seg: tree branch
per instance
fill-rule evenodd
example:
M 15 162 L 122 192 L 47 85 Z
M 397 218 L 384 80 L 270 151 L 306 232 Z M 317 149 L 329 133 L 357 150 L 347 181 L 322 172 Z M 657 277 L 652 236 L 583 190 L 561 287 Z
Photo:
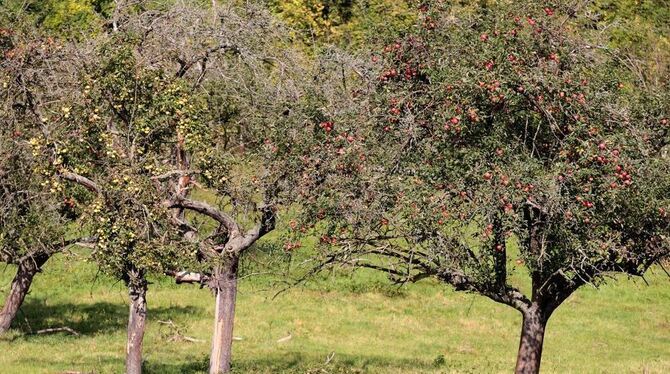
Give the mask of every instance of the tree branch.
M 525 313 L 531 304 L 531 301 L 517 289 L 506 285 L 503 289 L 492 289 L 482 286 L 463 274 L 455 271 L 444 270 L 436 275 L 441 280 L 452 285 L 456 291 L 466 291 L 479 293 L 497 302 L 508 305 L 524 313 Z
M 174 170 L 163 174 L 155 176 L 150 179 L 155 180 L 162 180 L 177 176 L 181 177 L 182 176 L 189 176 L 195 174 L 199 174 L 200 172 L 196 170 L 192 171 L 188 170 Z
M 274 230 L 276 223 L 276 215 L 274 210 L 271 206 L 263 204 L 258 209 L 261 213 L 261 217 L 259 223 L 244 236 L 244 244 L 247 247 L 260 238 L 266 234 Z
M 71 172 L 65 171 L 66 172 L 61 172 L 57 175 L 62 179 L 76 183 L 86 188 L 90 191 L 99 194 L 103 193 L 101 189 L 97 184 L 91 180 L 85 177 Z
M 66 248 L 73 245 L 85 246 L 89 244 L 95 243 L 96 238 L 92 237 L 87 237 L 83 238 L 80 238 L 68 240 L 61 242 L 51 244 L 50 247 L 55 249 L 48 251 L 40 250 L 26 254 L 15 261 L 16 265 L 32 259 L 39 263 L 40 262 L 46 262 L 50 256 L 56 253 L 61 251 Z
M 230 232 L 232 237 L 234 233 L 240 233 L 240 227 L 231 216 L 206 203 L 185 198 L 176 198 L 178 199 L 168 200 L 164 204 L 168 209 L 179 208 L 188 209 L 207 216 L 222 224 Z

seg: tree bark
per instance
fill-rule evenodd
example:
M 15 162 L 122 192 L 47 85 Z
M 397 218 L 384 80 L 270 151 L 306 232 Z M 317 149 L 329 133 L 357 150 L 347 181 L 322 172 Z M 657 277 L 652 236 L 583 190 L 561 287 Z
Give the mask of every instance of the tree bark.
M 226 264 L 216 269 L 211 285 L 214 291 L 216 299 L 215 318 L 210 364 L 210 374 L 216 374 L 229 373 L 231 368 L 232 345 L 233 339 L 234 316 L 237 290 L 237 277 L 238 259 L 233 259 L 230 264 Z
M 543 345 L 544 336 L 548 317 L 547 318 L 538 306 L 534 305 L 527 311 L 523 313 L 523 321 L 519 348 L 515 372 L 517 374 L 539 374 Z
M 18 265 L 17 272 L 12 282 L 11 287 L 2 310 L 0 312 L 0 334 L 4 333 L 8 331 L 31 286 L 34 276 L 39 272 L 42 265 L 48 260 L 49 256 L 44 255 L 32 257 Z
M 146 322 L 147 306 L 146 300 L 147 286 L 146 280 L 142 279 L 141 284 L 132 284 L 129 286 L 130 306 L 127 333 L 126 370 L 126 374 L 140 374 L 142 370 L 142 345 Z

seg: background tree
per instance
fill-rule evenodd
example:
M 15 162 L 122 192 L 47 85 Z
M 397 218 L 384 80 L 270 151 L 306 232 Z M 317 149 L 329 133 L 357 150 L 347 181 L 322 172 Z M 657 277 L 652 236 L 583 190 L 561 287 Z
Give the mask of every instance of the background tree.
M 9 24 L 17 22 L 28 23 L 53 37 L 61 37 L 82 39 L 100 31 L 105 25 L 105 18 L 111 18 L 114 1 L 110 0 L 7 0 L 0 4 L 0 19 Z
M 178 264 L 190 254 L 188 247 L 173 244 L 181 238 L 165 217 L 165 210 L 155 198 L 146 167 L 155 160 L 147 156 L 147 151 L 166 152 L 170 134 L 159 126 L 169 126 L 169 112 L 174 104 L 177 82 L 161 80 L 161 72 L 137 69 L 136 62 L 123 40 L 116 39 L 117 45 L 102 43 L 92 49 L 83 44 L 63 45 L 60 60 L 52 62 L 39 79 L 52 82 L 44 92 L 33 91 L 32 95 L 40 99 L 37 105 L 40 115 L 33 125 L 39 128 L 39 135 L 30 140 L 34 153 L 42 158 L 40 170 L 44 177 L 48 177 L 54 196 L 69 196 L 70 204 L 84 206 L 81 224 L 95 236 L 95 248 L 92 255 L 103 271 L 125 283 L 129 290 L 130 302 L 126 369 L 129 374 L 141 372 L 141 350 L 147 311 L 146 298 L 148 273 L 159 273 Z M 144 122 L 159 127 L 156 134 L 136 125 Z M 130 100 L 136 103 L 131 116 L 124 106 Z M 162 125 L 154 125 L 152 121 L 159 121 Z M 129 92 L 134 93 L 131 100 L 128 96 Z
M 315 44 L 320 46 L 326 44 L 333 44 L 348 48 L 361 48 L 380 34 L 401 33 L 409 29 L 416 19 L 416 13 L 412 11 L 414 7 L 412 1 L 366 0 L 314 0 L 280 1 L 273 0 L 268 2 L 269 8 L 290 27 L 297 31 L 297 35 L 309 44 Z
M 171 164 L 172 170 L 159 177 L 165 205 L 173 209 L 173 219 L 181 229 L 185 237 L 197 243 L 200 249 L 197 258 L 202 272 L 194 277 L 207 285 L 215 295 L 215 317 L 210 364 L 210 373 L 228 372 L 230 367 L 239 262 L 260 238 L 274 230 L 279 212 L 299 201 L 299 196 L 286 193 L 293 187 L 287 182 L 303 171 L 292 165 L 286 155 L 296 145 L 309 146 L 303 141 L 312 139 L 304 133 L 319 111 L 319 97 L 325 95 L 318 83 L 321 76 L 333 73 L 320 69 L 296 50 L 296 39 L 291 38 L 289 32 L 261 7 L 226 8 L 222 3 L 215 20 L 208 14 L 195 14 L 197 21 L 181 21 L 184 12 L 176 12 L 156 26 L 153 43 L 161 45 L 165 39 L 178 41 L 179 50 L 166 52 L 166 61 L 176 62 L 177 74 L 192 82 L 193 92 L 200 92 L 205 98 L 199 120 L 199 138 L 178 138 Z M 198 35 L 193 45 L 181 44 L 187 35 Z M 191 30 L 193 24 L 203 25 L 198 30 Z M 183 22 L 182 27 L 175 27 L 176 22 Z M 292 242 L 287 249 L 300 244 Z
M 9 119 L 12 117 L 3 111 L 3 119 L 0 133 L 0 204 L 2 208 L 0 218 L 0 257 L 4 263 L 16 265 L 17 271 L 5 299 L 5 303 L 0 313 L 0 333 L 6 332 L 10 327 L 30 288 L 33 279 L 52 255 L 68 245 L 65 233 L 66 212 L 69 208 L 68 201 L 60 202 L 50 198 L 48 188 L 43 185 L 44 178 L 33 172 L 35 164 L 32 159 L 31 150 L 27 143 L 29 138 L 24 135 L 30 131 Z M 4 94 L 3 99 L 8 103 L 18 104 Z M 17 110 L 5 107 L 9 111 Z
M 665 0 L 648 0 L 642 1 L 620 0 L 599 0 L 592 3 L 593 13 L 591 19 L 596 21 L 609 37 L 609 44 L 620 51 L 622 61 L 643 80 L 648 81 L 652 84 L 660 84 L 663 76 L 668 76 L 670 56 L 670 25 L 667 21 L 670 16 L 670 4 Z
M 37 159 L 39 146 L 35 136 L 40 134 L 40 127 L 35 125 L 40 115 L 38 100 L 42 99 L 34 93 L 46 89 L 41 78 L 49 60 L 59 56 L 58 47 L 51 39 L 37 35 L 30 35 L 22 29 L 23 25 L 17 22 L 16 28 L 0 28 L 0 55 L 4 56 L 0 62 L 0 93 L 2 100 L 0 111 L 0 232 L 0 260 L 17 267 L 17 273 L 13 280 L 3 308 L 0 312 L 0 333 L 7 332 L 29 290 L 34 277 L 54 254 L 75 243 L 79 238 L 70 238 L 74 235 L 68 228 L 80 213 L 71 198 L 53 195 L 57 188 L 44 175 Z
M 550 316 L 576 289 L 587 284 L 598 286 L 611 272 L 642 276 L 647 269 L 670 255 L 669 229 L 670 181 L 668 177 L 668 108 L 664 98 L 667 86 L 649 90 L 619 59 L 617 53 L 589 38 L 578 23 L 583 20 L 577 8 L 523 2 L 515 5 L 493 5 L 459 17 L 459 10 L 436 1 L 419 9 L 424 13 L 414 33 L 392 42 L 371 57 L 374 66 L 368 95 L 363 88 L 348 113 L 326 120 L 317 134 L 323 144 L 303 156 L 308 177 L 296 182 L 299 192 L 311 195 L 300 222 L 316 222 L 313 232 L 321 236 L 326 263 L 342 263 L 385 271 L 398 283 L 433 277 L 459 290 L 478 293 L 519 310 L 523 318 L 516 372 L 538 373 L 545 329 Z M 527 283 L 517 281 L 528 273 Z

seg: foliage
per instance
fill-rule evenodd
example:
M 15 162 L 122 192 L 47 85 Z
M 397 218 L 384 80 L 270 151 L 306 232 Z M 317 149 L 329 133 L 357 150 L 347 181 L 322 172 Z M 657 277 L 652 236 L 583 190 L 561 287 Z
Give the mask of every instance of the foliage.
M 85 38 L 96 32 L 100 31 L 103 26 L 105 16 L 109 17 L 112 11 L 113 0 L 32 0 L 28 1 L 6 0 L 0 6 L 0 19 L 8 23 L 27 22 L 54 36 L 59 36 L 79 38 Z
M 84 213 L 81 223 L 96 237 L 97 247 L 94 256 L 105 270 L 127 282 L 132 282 L 130 273 L 140 277 L 150 271 L 161 271 L 180 258 L 178 249 L 167 240 L 172 235 L 162 213 L 165 209 L 157 204 L 145 177 L 148 173 L 146 166 L 156 160 L 143 156 L 148 148 L 165 151 L 160 142 L 170 140 L 162 133 L 139 132 L 146 137 L 140 139 L 134 131 L 136 124 L 110 122 L 110 110 L 126 111 L 128 85 L 132 85 L 135 101 L 140 94 L 152 98 L 144 111 L 132 108 L 140 124 L 143 120 L 156 119 L 156 111 L 167 112 L 165 95 L 154 95 L 153 85 L 160 88 L 164 85 L 153 72 L 135 71 L 132 57 L 121 48 L 115 51 L 105 49 L 106 57 L 74 47 L 49 40 L 49 44 L 40 44 L 39 40 L 27 44 L 35 49 L 15 48 L 8 61 L 25 63 L 15 90 L 28 97 L 29 113 L 20 119 L 23 126 L 32 129 L 29 145 L 36 163 L 32 170 L 49 186 L 52 197 L 62 199 L 67 207 L 77 215 Z M 95 182 L 85 178 L 84 187 L 97 193 L 93 197 L 83 192 L 83 187 L 64 184 L 74 173 L 95 174 Z M 83 68 L 91 56 L 99 60 L 100 65 Z M 131 80 L 125 69 L 129 69 L 138 74 Z M 190 253 L 187 246 L 179 249 Z
M 40 172 L 39 164 L 35 158 L 36 154 L 30 140 L 40 130 L 31 122 L 35 115 L 34 98 L 25 87 L 39 84 L 39 80 L 34 77 L 44 67 L 39 65 L 42 56 L 49 56 L 56 53 L 54 46 L 47 41 L 41 43 L 25 43 L 21 36 L 10 29 L 0 29 L 2 41 L 0 52 L 4 57 L 0 62 L 0 94 L 2 101 L 0 108 L 0 207 L 0 258 L 7 263 L 19 263 L 39 254 L 50 256 L 54 252 L 59 251 L 65 244 L 65 234 L 64 223 L 69 219 L 76 217 L 77 213 L 67 200 L 59 200 L 51 195 L 50 190 L 54 188 Z
M 98 248 L 93 256 L 110 272 L 124 280 L 129 268 L 135 268 L 144 273 L 151 271 L 158 272 L 184 265 L 185 259 L 190 258 L 197 248 L 179 243 L 180 236 L 165 217 L 167 212 L 156 199 L 151 177 L 167 167 L 160 162 L 171 156 L 172 148 L 168 145 L 177 142 L 176 127 L 185 133 L 190 145 L 192 131 L 189 126 L 198 109 L 185 104 L 183 84 L 160 70 L 142 69 L 128 47 L 134 42 L 114 37 L 108 44 L 104 44 L 94 58 L 96 64 L 88 71 L 82 84 L 84 95 L 81 102 L 61 109 L 69 115 L 59 127 L 59 139 L 52 143 L 57 155 L 53 164 L 60 168 L 55 174 L 62 173 L 62 169 L 95 176 L 96 184 L 105 192 L 90 205 L 87 223 L 98 238 Z
M 0 260 L 7 263 L 19 263 L 40 253 L 49 255 L 61 249 L 64 245 L 64 225 L 69 208 L 68 201 L 59 202 L 50 197 L 48 181 L 35 172 L 36 164 L 32 158 L 31 149 L 27 142 L 26 134 L 31 131 L 13 122 L 2 120 L 0 134 L 0 207 L 2 207 L 0 217 Z M 3 95 L 8 104 L 14 101 Z M 3 116 L 6 120 L 12 116 Z

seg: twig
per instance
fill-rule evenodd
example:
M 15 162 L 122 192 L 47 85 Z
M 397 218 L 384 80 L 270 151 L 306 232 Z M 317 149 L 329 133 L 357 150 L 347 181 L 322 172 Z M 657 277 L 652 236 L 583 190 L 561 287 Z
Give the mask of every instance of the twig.
M 292 339 L 292 335 L 289 331 L 288 335 L 277 340 L 277 343 L 282 343 L 287 342 Z
M 179 327 L 171 320 L 164 321 L 160 320 L 156 322 L 160 324 L 169 326 L 175 333 L 167 338 L 168 341 L 173 342 L 177 342 L 184 341 L 194 343 L 203 343 L 206 341 L 183 335 L 179 330 Z
M 326 361 L 325 361 L 324 365 L 328 365 L 333 359 L 335 355 L 335 353 L 334 351 L 330 353 L 327 357 Z

